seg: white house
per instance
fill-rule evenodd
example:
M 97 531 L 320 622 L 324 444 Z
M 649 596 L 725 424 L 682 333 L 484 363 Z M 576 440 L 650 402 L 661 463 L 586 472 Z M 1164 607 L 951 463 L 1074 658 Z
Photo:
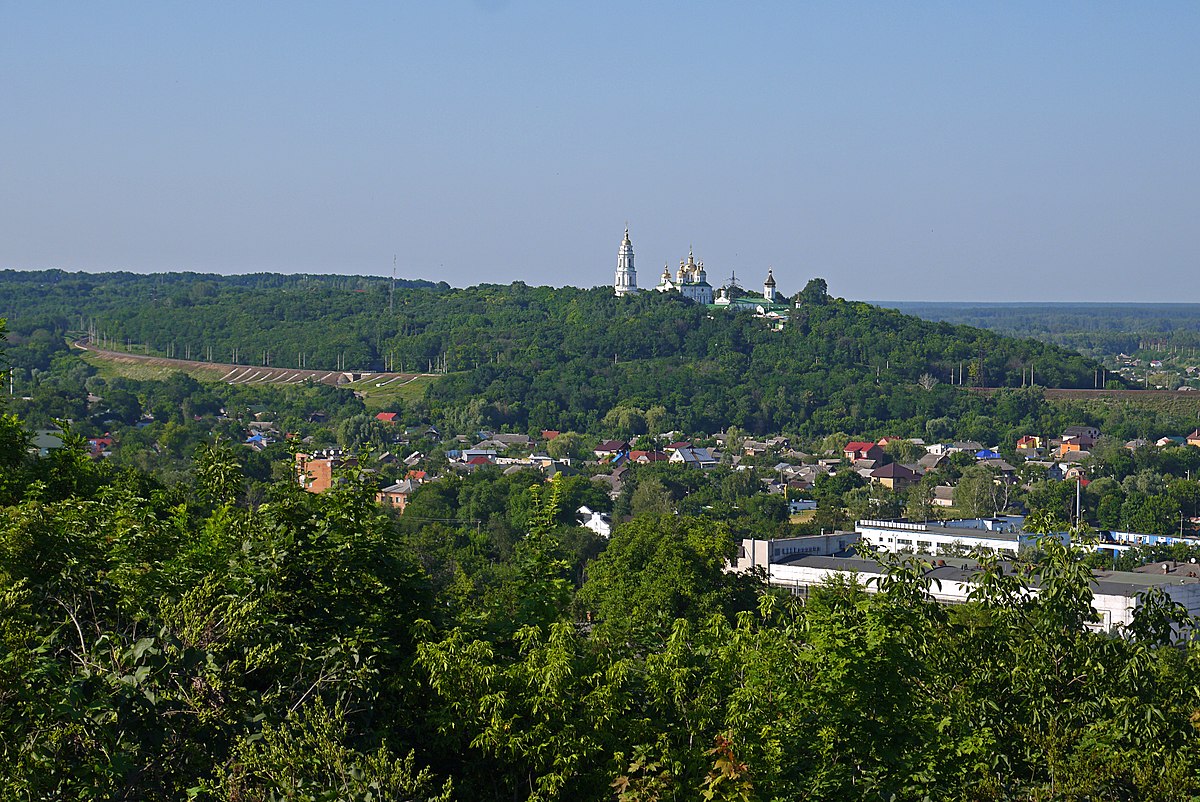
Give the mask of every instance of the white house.
M 580 507 L 578 511 L 578 518 L 580 525 L 593 531 L 598 535 L 608 539 L 611 535 L 612 525 L 610 516 L 606 513 L 592 510 L 585 505 Z
M 682 447 L 675 450 L 668 459 L 672 463 L 681 463 L 690 467 L 696 467 L 704 469 L 710 468 L 719 464 L 719 459 L 706 448 Z

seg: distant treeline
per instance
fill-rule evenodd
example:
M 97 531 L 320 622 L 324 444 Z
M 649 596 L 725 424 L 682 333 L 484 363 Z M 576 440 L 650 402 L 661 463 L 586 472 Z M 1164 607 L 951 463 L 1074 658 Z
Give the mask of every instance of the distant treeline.
M 1160 349 L 1200 347 L 1200 304 L 1095 304 L 1049 303 L 989 304 L 938 302 L 887 302 L 882 305 L 934 321 L 976 326 L 1010 336 L 1031 337 L 1096 356 L 1135 353 L 1150 340 Z

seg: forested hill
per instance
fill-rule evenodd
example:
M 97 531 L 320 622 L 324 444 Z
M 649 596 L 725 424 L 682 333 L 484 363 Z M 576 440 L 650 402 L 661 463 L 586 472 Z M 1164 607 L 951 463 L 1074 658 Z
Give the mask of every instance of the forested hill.
M 948 383 L 961 370 L 964 384 L 1018 387 L 1031 366 L 1041 386 L 1093 387 L 1097 364 L 1074 353 L 1029 339 L 1015 339 L 967 326 L 928 322 L 898 312 L 811 292 L 781 331 L 746 313 L 717 312 L 659 292 L 616 299 L 608 287 L 590 289 L 484 285 L 461 289 L 439 284 L 373 277 L 255 275 L 251 276 L 30 273 L 0 272 L 0 315 L 10 318 L 10 356 L 17 367 L 32 368 L 70 332 L 87 331 L 111 344 L 145 344 L 151 353 L 257 364 L 268 354 L 272 365 L 322 368 L 424 370 L 440 364 L 448 374 L 430 386 L 426 400 L 431 417 L 467 426 L 593 430 L 650 415 L 658 427 L 709 432 L 734 425 L 751 432 L 788 431 L 803 434 L 888 428 L 894 434 L 921 432 L 929 419 L 966 414 L 974 402 Z

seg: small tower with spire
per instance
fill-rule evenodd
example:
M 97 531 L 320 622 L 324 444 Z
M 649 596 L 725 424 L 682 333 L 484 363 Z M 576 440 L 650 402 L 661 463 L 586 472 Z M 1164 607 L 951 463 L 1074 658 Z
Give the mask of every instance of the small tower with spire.
M 764 282 L 764 286 L 763 295 L 766 300 L 773 303 L 776 302 L 776 283 L 773 277 L 773 271 L 769 268 L 767 277 Z
M 634 253 L 629 235 L 628 225 L 626 226 L 624 238 L 619 250 L 614 286 L 615 293 L 617 297 L 633 294 L 638 292 L 636 273 L 634 265 Z

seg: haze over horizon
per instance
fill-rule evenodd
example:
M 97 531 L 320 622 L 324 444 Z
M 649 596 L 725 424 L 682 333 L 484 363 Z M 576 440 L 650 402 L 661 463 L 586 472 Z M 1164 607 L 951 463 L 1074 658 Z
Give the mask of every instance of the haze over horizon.
M 716 284 L 735 272 L 750 287 L 771 268 L 789 294 L 820 275 L 836 296 L 898 300 L 1164 302 L 1200 299 L 1195 221 L 1200 218 L 1200 55 L 1200 6 L 1188 2 L 1123 6 L 1076 3 L 983 5 L 928 4 L 598 5 L 466 0 L 404 7 L 368 1 L 351 5 L 235 4 L 7 5 L 0 9 L 0 103 L 5 111 L 0 144 L 9 155 L 0 187 L 0 269 L 390 274 L 395 253 L 399 276 L 468 285 L 486 282 L 592 286 L 611 283 L 621 236 L 628 222 L 642 288 L 694 249 Z

